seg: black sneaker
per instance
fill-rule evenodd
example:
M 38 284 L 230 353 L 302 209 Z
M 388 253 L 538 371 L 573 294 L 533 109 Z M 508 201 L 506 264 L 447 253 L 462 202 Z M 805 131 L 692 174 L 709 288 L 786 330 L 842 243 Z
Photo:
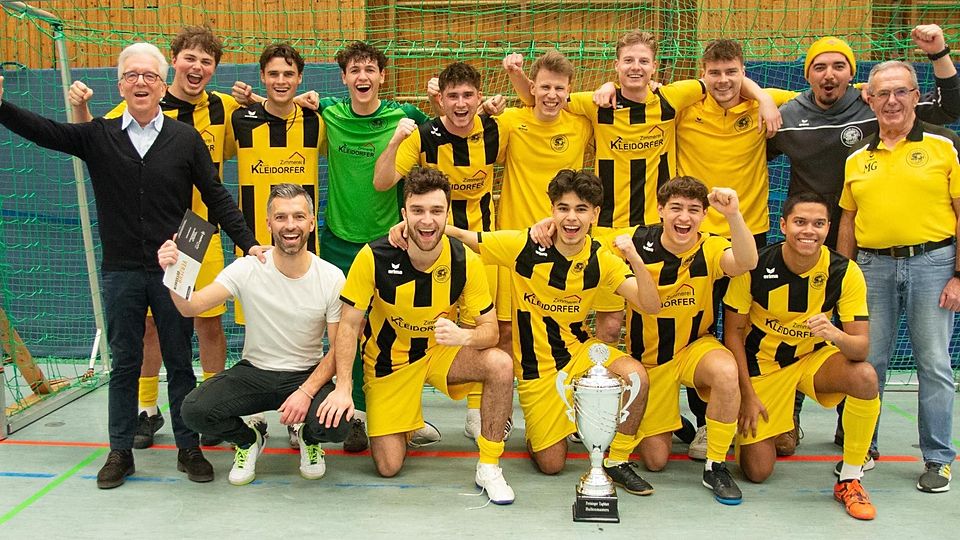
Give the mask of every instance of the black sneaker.
M 933 462 L 926 462 L 925 466 L 926 470 L 920 477 L 917 485 L 917 489 L 924 492 L 935 493 L 947 492 L 950 488 L 951 472 L 951 468 L 949 464 L 941 464 Z
M 151 447 L 154 442 L 154 434 L 164 425 L 165 421 L 159 410 L 156 415 L 148 416 L 146 411 L 140 411 L 138 418 L 138 423 L 136 432 L 134 437 L 133 448 L 138 449 L 143 449 Z
M 646 481 L 636 472 L 634 463 L 630 462 L 625 462 L 618 465 L 609 467 L 605 465 L 603 467 L 605 471 L 611 478 L 615 484 L 621 487 L 629 493 L 642 496 L 651 495 L 654 491 L 653 486 Z
M 739 505 L 742 501 L 742 493 L 726 467 L 725 463 L 718 462 L 713 464 L 710 470 L 704 470 L 702 484 L 713 491 L 716 500 L 722 504 L 729 505 Z
M 193 447 L 189 448 L 182 448 L 178 450 L 177 465 L 178 471 L 187 473 L 188 479 L 191 481 L 200 483 L 213 481 L 214 477 L 214 473 L 213 468 L 209 461 L 204 457 L 199 447 Z
M 124 483 L 126 477 L 132 475 L 135 471 L 133 455 L 132 450 L 111 450 L 109 453 L 105 463 L 98 473 L 97 478 L 97 487 L 101 489 L 109 489 L 118 487 Z
M 358 453 L 367 449 L 369 445 L 364 423 L 361 419 L 354 419 L 347 435 L 343 443 L 343 451 L 350 453 Z
M 216 436 L 205 434 L 200 434 L 200 446 L 215 446 L 220 445 L 225 440 Z
M 685 417 L 681 416 L 682 427 L 678 430 L 674 431 L 674 435 L 682 442 L 689 445 L 694 440 L 697 430 L 697 429 L 690 420 Z

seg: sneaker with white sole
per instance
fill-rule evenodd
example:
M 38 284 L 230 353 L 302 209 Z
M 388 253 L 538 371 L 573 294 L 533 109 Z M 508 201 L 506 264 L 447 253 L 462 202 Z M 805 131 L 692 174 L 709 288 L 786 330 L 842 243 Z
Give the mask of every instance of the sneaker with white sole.
M 434 444 L 440 441 L 442 436 L 438 428 L 429 422 L 424 421 L 425 425 L 411 434 L 410 438 L 407 442 L 407 446 L 410 448 L 418 448 Z
M 476 471 L 475 480 L 476 485 L 487 493 L 488 497 L 492 503 L 499 505 L 505 505 L 512 504 L 516 498 L 513 490 L 506 482 L 502 474 L 502 470 L 498 465 L 490 464 L 478 463 Z
M 476 440 L 476 438 L 480 435 L 481 429 L 481 417 L 479 409 L 472 409 L 468 408 L 466 412 L 465 418 L 464 435 L 468 438 Z
M 266 423 L 258 423 L 251 427 L 255 431 L 256 439 L 251 445 L 246 448 L 236 447 L 233 467 L 231 469 L 228 476 L 228 480 L 230 484 L 238 486 L 249 484 L 255 479 L 255 472 L 256 462 L 265 447 L 265 441 Z
M 864 472 L 872 470 L 876 467 L 876 461 L 868 454 L 865 458 L 864 463 L 862 467 L 862 471 Z M 834 474 L 839 478 L 843 464 L 843 460 L 839 460 L 834 469 Z
M 703 461 L 706 459 L 707 449 L 707 431 L 705 425 L 698 428 L 694 437 L 688 448 L 688 456 L 694 460 Z
M 287 428 L 289 442 L 290 448 L 295 449 L 300 449 L 300 432 L 302 429 L 303 424 L 297 424 L 295 425 L 288 425 Z
M 917 489 L 923 492 L 934 493 L 946 492 L 950 490 L 951 472 L 951 468 L 950 464 L 943 464 L 932 462 L 925 462 L 925 471 L 918 480 Z
M 300 456 L 300 464 L 299 468 L 301 476 L 305 479 L 310 480 L 316 480 L 323 477 L 326 469 L 324 458 L 324 453 L 320 443 L 312 444 L 306 443 L 302 435 L 302 430 L 297 430 L 297 439 Z

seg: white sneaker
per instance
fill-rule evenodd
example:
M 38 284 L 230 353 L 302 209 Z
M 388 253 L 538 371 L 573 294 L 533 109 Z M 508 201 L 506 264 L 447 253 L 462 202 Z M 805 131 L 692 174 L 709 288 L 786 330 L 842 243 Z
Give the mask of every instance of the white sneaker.
M 302 477 L 308 480 L 316 480 L 322 478 L 325 473 L 325 468 L 324 453 L 320 443 L 314 444 L 307 444 L 303 439 L 301 430 L 297 430 L 297 441 L 300 454 L 300 465 L 299 469 Z
M 303 424 L 298 424 L 294 425 L 288 425 L 287 428 L 288 436 L 289 440 L 289 444 L 292 449 L 297 449 L 301 448 L 299 432 L 301 431 Z
M 508 417 L 505 427 L 504 432 L 504 436 L 502 440 L 503 442 L 507 442 L 512 432 L 513 428 L 513 424 L 512 417 Z
M 265 441 L 260 429 L 253 428 L 256 433 L 256 440 L 249 448 L 243 449 L 238 446 L 235 451 L 235 456 L 234 463 L 228 475 L 228 480 L 230 484 L 238 486 L 249 484 L 255 479 L 255 468 L 257 459 L 262 452 L 265 445 Z
M 480 435 L 481 429 L 481 418 L 479 409 L 470 409 L 468 408 L 466 412 L 464 434 L 466 437 L 474 440 Z
M 502 470 L 498 465 L 478 463 L 476 471 L 475 482 L 477 486 L 486 492 L 491 502 L 498 505 L 505 505 L 512 504 L 516 498 L 513 490 L 506 482 L 502 474 Z
M 707 435 L 706 426 L 704 425 L 697 429 L 695 436 L 688 449 L 688 456 L 692 459 L 702 461 L 706 459 L 707 447 Z
M 408 440 L 407 445 L 410 448 L 418 448 L 434 444 L 440 441 L 442 436 L 438 429 L 432 424 L 426 421 L 424 427 L 417 430 L 412 433 L 410 440 Z

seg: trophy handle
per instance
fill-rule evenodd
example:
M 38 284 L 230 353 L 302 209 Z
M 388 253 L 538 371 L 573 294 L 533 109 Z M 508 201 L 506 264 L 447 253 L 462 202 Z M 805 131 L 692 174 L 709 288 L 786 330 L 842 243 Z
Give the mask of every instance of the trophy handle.
M 638 396 L 639 394 L 641 383 L 638 372 L 632 372 L 629 376 L 630 383 L 629 392 L 629 397 L 626 403 L 621 408 L 619 422 L 624 422 L 627 418 L 629 414 L 629 407 Z
M 566 408 L 566 413 L 571 422 L 576 422 L 573 405 L 567 400 L 567 392 L 572 386 L 564 384 L 569 374 L 563 371 L 558 371 L 556 379 L 556 388 Z

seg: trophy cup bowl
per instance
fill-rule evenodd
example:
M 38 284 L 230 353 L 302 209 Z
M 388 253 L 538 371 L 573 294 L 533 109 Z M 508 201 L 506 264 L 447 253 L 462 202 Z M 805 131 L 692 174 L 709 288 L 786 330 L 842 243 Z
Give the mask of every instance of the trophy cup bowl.
M 626 404 L 621 404 L 625 388 L 621 378 L 603 366 L 609 357 L 609 351 L 605 345 L 595 344 L 589 348 L 589 357 L 595 365 L 581 375 L 573 378 L 572 384 L 565 385 L 567 374 L 563 372 L 558 373 L 556 384 L 558 392 L 566 405 L 568 417 L 575 422 L 583 442 L 589 453 L 590 469 L 581 477 L 576 489 L 576 498 L 573 508 L 573 521 L 608 522 L 619 522 L 616 491 L 612 481 L 603 468 L 604 451 L 609 447 L 616 433 L 618 425 L 628 416 L 627 408 L 639 393 L 640 385 L 639 376 L 631 374 L 630 396 Z M 567 399 L 567 393 L 571 388 L 573 393 L 573 406 Z

